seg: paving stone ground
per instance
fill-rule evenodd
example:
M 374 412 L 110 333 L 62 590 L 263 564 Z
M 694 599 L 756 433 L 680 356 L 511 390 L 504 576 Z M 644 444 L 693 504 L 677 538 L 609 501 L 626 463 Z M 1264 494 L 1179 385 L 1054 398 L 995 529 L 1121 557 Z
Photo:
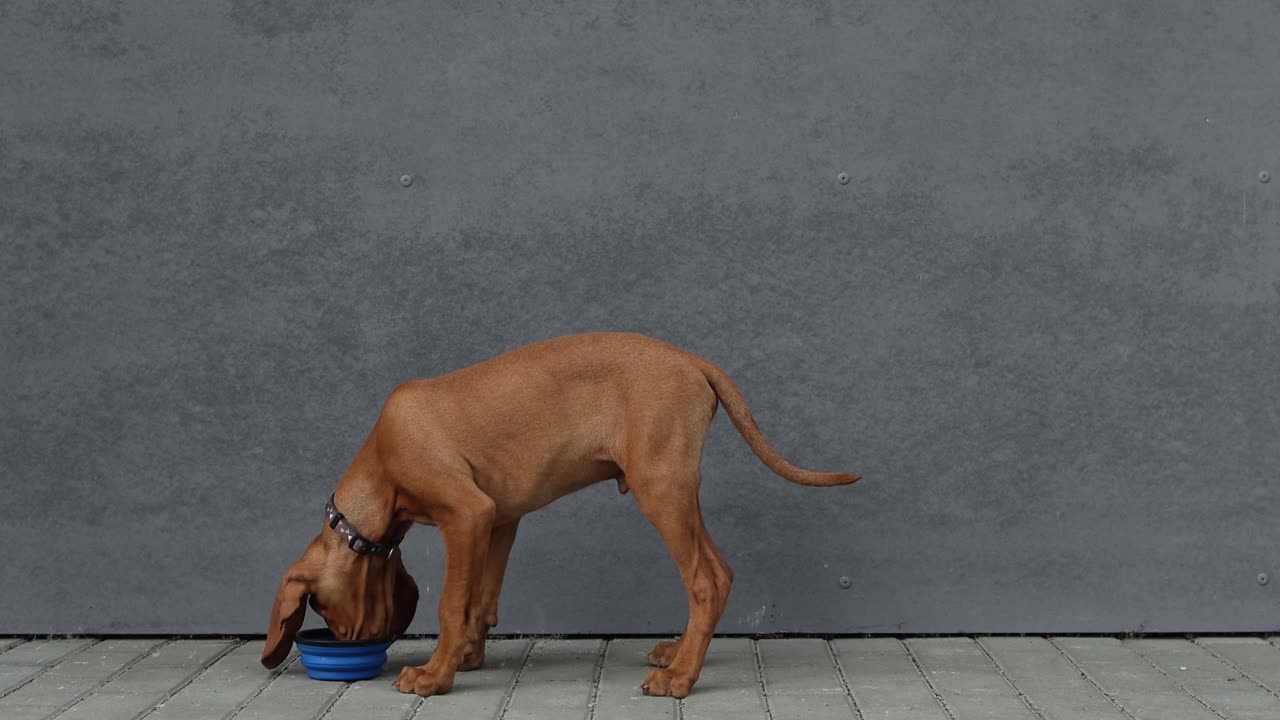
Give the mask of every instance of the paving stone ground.
M 1185 638 L 1005 637 L 714 639 L 695 691 L 685 701 L 644 697 L 638 689 L 649 670 L 645 658 L 656 639 L 509 639 L 490 641 L 485 668 L 459 675 L 452 693 L 424 700 L 397 692 L 390 683 L 403 665 L 426 663 L 435 644 L 432 639 L 405 639 L 393 644 L 382 677 L 354 683 L 312 681 L 294 656 L 273 672 L 258 663 L 263 641 L 111 638 L 0 638 L 0 720 L 353 720 L 450 718 L 524 720 L 579 719 L 916 720 L 1280 720 L 1280 637 L 1254 636 Z

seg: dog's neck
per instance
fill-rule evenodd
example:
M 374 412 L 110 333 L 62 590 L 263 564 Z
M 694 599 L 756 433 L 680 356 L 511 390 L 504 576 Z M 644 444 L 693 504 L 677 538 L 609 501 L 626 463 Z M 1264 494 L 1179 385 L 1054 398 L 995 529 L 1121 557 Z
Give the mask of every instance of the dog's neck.
M 377 488 L 371 483 L 360 482 L 353 478 L 343 478 L 334 493 L 334 504 L 349 525 L 366 538 L 380 544 L 396 545 L 401 541 L 411 522 L 398 521 L 395 515 L 396 498 L 393 491 L 389 492 L 386 488 Z

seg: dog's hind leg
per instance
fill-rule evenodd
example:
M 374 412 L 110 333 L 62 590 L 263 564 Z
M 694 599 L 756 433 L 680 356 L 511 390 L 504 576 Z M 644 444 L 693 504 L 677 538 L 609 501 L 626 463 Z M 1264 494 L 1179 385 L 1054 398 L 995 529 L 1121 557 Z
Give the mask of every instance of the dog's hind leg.
M 697 500 L 699 476 L 695 466 L 668 474 L 641 477 L 629 472 L 632 487 L 642 511 L 660 533 L 678 567 L 687 592 L 690 613 L 686 628 L 667 667 L 652 670 L 641 688 L 646 694 L 682 698 L 687 696 L 698 677 L 715 627 L 726 605 L 732 579 L 732 575 L 707 534 Z
M 712 563 L 712 568 L 716 575 L 716 587 L 724 587 L 726 596 L 733 583 L 733 572 L 709 534 L 703 532 L 703 550 L 714 557 L 716 562 Z M 680 640 L 674 641 L 660 641 L 648 655 L 647 659 L 650 665 L 664 668 L 670 666 L 680 648 Z M 688 632 L 687 626 L 685 632 L 681 636 Z

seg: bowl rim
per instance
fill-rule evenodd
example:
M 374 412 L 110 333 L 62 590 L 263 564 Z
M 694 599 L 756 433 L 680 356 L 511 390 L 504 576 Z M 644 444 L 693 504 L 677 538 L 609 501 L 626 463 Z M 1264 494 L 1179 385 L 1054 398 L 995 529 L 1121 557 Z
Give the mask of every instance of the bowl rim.
M 352 641 L 334 640 L 332 633 L 328 628 L 313 628 L 300 631 L 294 637 L 295 643 L 301 646 L 326 647 L 357 647 L 387 645 L 393 642 L 396 638 L 390 637 Z

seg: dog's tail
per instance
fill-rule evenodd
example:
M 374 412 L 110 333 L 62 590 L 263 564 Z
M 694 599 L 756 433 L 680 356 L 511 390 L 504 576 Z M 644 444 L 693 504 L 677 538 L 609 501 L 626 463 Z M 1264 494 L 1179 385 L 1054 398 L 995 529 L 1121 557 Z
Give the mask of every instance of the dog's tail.
M 818 472 L 802 469 L 788 462 L 770 445 L 757 425 L 744 398 L 736 385 L 722 369 L 704 358 L 693 356 L 733 423 L 756 456 L 772 471 L 791 482 L 808 486 L 833 486 L 850 484 L 860 479 L 858 475 L 846 473 Z

